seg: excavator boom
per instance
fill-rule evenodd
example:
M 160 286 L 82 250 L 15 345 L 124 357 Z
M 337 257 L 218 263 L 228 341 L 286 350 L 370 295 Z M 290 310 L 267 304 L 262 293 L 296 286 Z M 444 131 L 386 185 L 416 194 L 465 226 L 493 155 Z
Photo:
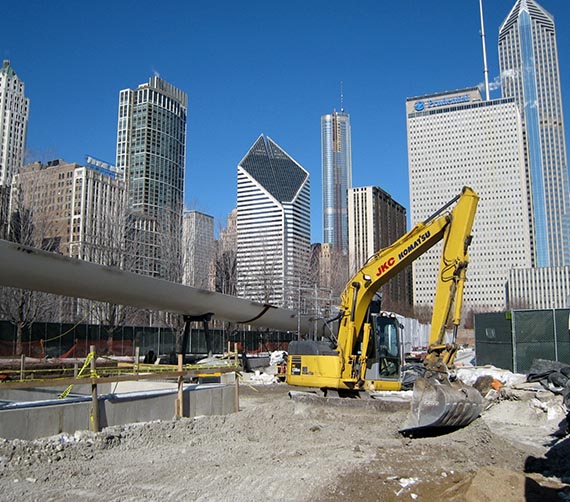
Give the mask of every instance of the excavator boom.
M 391 353 L 392 357 L 385 357 L 383 343 L 389 335 L 385 329 L 391 323 L 383 323 L 380 329 L 372 310 L 373 300 L 382 286 L 439 242 L 443 241 L 432 319 L 428 355 L 426 359 L 426 379 L 421 383 L 423 390 L 414 394 L 414 428 L 448 425 L 452 426 L 463 425 L 477 416 L 480 409 L 477 396 L 469 391 L 457 394 L 449 385 L 447 370 L 453 363 L 457 349 L 454 344 L 444 345 L 445 333 L 450 314 L 456 330 L 460 322 L 466 269 L 469 261 L 468 248 L 471 242 L 471 233 L 479 197 L 470 187 L 464 187 L 461 193 L 424 221 L 389 246 L 376 252 L 347 284 L 341 296 L 340 318 L 333 346 L 308 342 L 290 345 L 287 382 L 292 385 L 349 391 L 368 389 L 397 390 L 401 389 L 401 380 L 395 379 L 393 375 L 401 375 L 401 371 L 388 368 L 398 364 L 397 354 Z M 444 390 L 430 392 L 431 383 L 448 385 Z M 471 409 L 467 414 L 458 412 L 459 407 Z M 386 366 L 372 370 L 375 364 Z

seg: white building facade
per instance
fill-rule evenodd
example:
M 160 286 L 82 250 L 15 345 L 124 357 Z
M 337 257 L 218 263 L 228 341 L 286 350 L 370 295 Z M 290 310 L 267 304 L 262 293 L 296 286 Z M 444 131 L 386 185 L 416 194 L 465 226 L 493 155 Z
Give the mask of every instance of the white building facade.
M 78 166 L 73 171 L 71 199 L 71 207 L 69 237 L 69 255 L 75 258 L 120 268 L 128 268 L 128 263 L 133 250 L 126 245 L 125 238 L 126 221 L 127 217 L 125 203 L 125 182 L 111 169 L 95 169 L 90 166 Z
M 514 269 L 509 272 L 508 291 L 509 309 L 547 309 L 570 308 L 570 267 L 546 267 L 527 269 Z
M 6 186 L 11 184 L 13 176 L 23 164 L 26 144 L 27 127 L 29 112 L 29 99 L 24 96 L 24 83 L 16 74 L 9 61 L 4 59 L 0 74 L 0 186 Z
M 406 100 L 411 224 L 423 221 L 461 192 L 463 186 L 470 186 L 479 194 L 480 199 L 473 229 L 473 240 L 469 249 L 470 261 L 464 295 L 464 313 L 470 308 L 476 311 L 501 310 L 506 307 L 506 288 L 510 269 L 530 267 L 532 262 L 521 119 L 514 98 L 482 102 L 479 88 L 469 88 L 456 91 L 410 98 Z M 441 248 L 440 243 L 413 263 L 413 295 L 415 305 L 433 305 Z
M 300 285 L 304 286 L 307 279 L 310 250 L 310 182 L 309 173 L 270 138 L 261 135 L 239 163 L 237 173 L 237 290 L 238 296 L 278 306 L 291 307 L 298 295 Z
M 183 227 L 183 242 L 182 246 L 183 254 L 183 265 L 184 269 L 183 284 L 202 289 L 210 289 L 210 281 L 209 277 L 211 264 L 214 258 L 215 247 L 214 230 L 214 217 L 195 210 L 188 210 L 184 212 Z

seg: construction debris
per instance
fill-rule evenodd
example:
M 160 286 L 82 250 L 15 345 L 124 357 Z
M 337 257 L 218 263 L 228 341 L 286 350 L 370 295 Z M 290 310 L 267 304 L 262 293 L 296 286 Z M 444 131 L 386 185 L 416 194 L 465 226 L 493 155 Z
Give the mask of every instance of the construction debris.
M 523 383 L 512 388 L 507 383 L 498 392 L 510 389 L 510 394 L 496 400 L 483 416 L 463 429 L 439 436 L 416 439 L 403 438 L 397 431 L 408 413 L 403 407 L 374 408 L 342 406 L 315 406 L 310 403 L 288 399 L 287 393 L 294 389 L 284 384 L 240 386 L 241 410 L 238 414 L 153 422 L 108 428 L 99 433 L 63 434 L 36 441 L 0 440 L 0 488 L 3 500 L 69 500 L 148 501 L 157 499 L 242 502 L 254 500 L 331 502 L 350 497 L 365 502 L 445 499 L 451 502 L 493 500 L 500 495 L 502 502 L 526 500 L 561 500 L 570 495 L 570 445 L 568 436 L 556 437 L 560 422 L 564 420 L 561 396 L 546 390 L 536 383 Z

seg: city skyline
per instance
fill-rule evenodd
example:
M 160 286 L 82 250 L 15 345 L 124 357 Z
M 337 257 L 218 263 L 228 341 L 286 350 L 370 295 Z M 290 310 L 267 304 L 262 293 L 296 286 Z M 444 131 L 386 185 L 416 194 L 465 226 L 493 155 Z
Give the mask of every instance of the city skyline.
M 478 3 L 474 0 L 458 10 L 454 1 L 437 1 L 437 8 L 419 12 L 414 1 L 375 4 L 369 0 L 350 7 L 316 1 L 309 6 L 295 1 L 268 9 L 257 2 L 175 6 L 176 19 L 165 9 L 148 17 L 148 4 L 143 1 L 135 13 L 127 6 L 104 1 L 87 7 L 64 1 L 55 10 L 37 1 L 5 5 L 5 16 L 9 19 L 1 47 L 3 59 L 8 59 L 26 86 L 26 95 L 31 98 L 28 143 L 32 161 L 59 158 L 83 164 L 85 153 L 114 162 L 117 118 L 116 104 L 120 90 L 137 85 L 155 72 L 189 95 L 185 207 L 213 215 L 221 225 L 236 203 L 235 168 L 251 139 L 263 132 L 275 138 L 311 173 L 312 242 L 322 239 L 319 118 L 339 105 L 339 82 L 344 82 L 345 107 L 351 114 L 353 146 L 353 186 L 378 185 L 409 209 L 408 174 L 404 109 L 406 97 L 468 87 L 483 82 Z M 544 0 L 539 3 L 554 16 L 557 25 L 563 100 L 568 118 L 568 97 L 570 37 L 565 27 L 570 21 L 570 4 Z M 514 5 L 514 0 L 484 3 L 490 81 L 498 76 L 497 40 L 499 27 Z M 347 34 L 331 49 L 331 33 L 340 26 Z M 46 26 L 66 26 L 66 30 L 47 30 Z M 492 98 L 498 98 L 501 90 L 492 90 Z M 136 39 L 137 51 L 129 50 Z

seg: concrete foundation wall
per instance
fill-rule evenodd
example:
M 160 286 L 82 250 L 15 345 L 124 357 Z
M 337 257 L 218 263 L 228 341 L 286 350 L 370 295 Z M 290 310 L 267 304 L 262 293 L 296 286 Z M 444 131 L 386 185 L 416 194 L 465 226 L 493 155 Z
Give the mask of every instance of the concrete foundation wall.
M 0 411 L 0 437 L 8 439 L 24 439 L 29 440 L 53 435 L 63 432 L 73 433 L 77 430 L 89 428 L 89 414 L 91 406 L 90 402 L 80 402 L 82 403 L 60 404 L 49 406 L 41 406 Z
M 86 396 L 68 399 L 64 402 L 56 399 L 14 404 L 10 407 L 0 410 L 0 437 L 11 439 L 19 438 L 29 440 L 58 434 L 63 432 L 72 433 L 78 430 L 90 430 L 91 399 Z M 99 422 L 101 427 L 156 420 L 171 420 L 175 415 L 175 401 L 178 393 L 171 387 L 166 389 L 109 394 L 99 397 Z M 203 415 L 221 415 L 236 412 L 235 391 L 234 385 L 190 385 L 184 387 L 183 412 L 184 417 L 193 417 Z M 26 396 L 35 395 L 46 400 L 44 392 L 32 393 Z M 2 394 L 2 399 L 8 398 Z

